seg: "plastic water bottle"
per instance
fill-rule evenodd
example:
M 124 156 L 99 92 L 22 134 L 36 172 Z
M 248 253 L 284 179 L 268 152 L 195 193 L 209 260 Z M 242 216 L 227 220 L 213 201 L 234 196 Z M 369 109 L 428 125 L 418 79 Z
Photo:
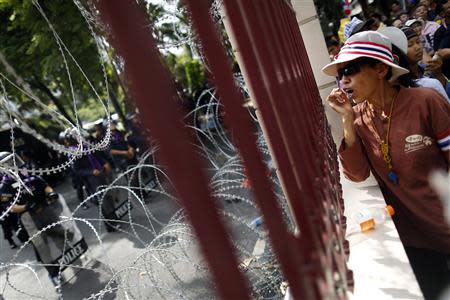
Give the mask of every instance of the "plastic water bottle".
M 354 233 L 361 232 L 366 232 L 373 229 L 377 226 L 385 222 L 388 218 L 393 216 L 395 213 L 393 206 L 387 205 L 384 207 L 374 207 L 366 208 L 353 214 L 349 219 L 347 226 L 346 235 L 350 235 Z

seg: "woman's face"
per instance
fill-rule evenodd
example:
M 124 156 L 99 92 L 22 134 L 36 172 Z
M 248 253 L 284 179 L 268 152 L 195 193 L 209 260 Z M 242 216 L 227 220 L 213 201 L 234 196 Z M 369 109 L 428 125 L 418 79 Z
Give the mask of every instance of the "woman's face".
M 331 58 L 333 58 L 338 54 L 340 50 L 338 46 L 332 45 L 328 47 L 328 51 Z
M 401 28 L 403 25 L 402 21 L 398 19 L 397 19 L 393 22 L 393 26 L 399 28 Z
M 370 98 L 378 90 L 380 81 L 376 70 L 375 69 L 376 66 L 371 66 L 367 63 L 358 65 L 358 60 L 340 64 L 339 63 L 338 68 L 341 72 L 347 68 L 347 70 L 354 69 L 356 65 L 358 71 L 346 72 L 349 73 L 353 73 L 350 75 L 345 75 L 346 71 L 340 79 L 341 87 L 356 103 L 360 103 Z
M 418 6 L 415 11 L 415 18 L 419 19 L 427 20 L 427 9 L 426 7 L 421 5 L 422 6 Z
M 391 11 L 395 13 L 396 12 L 398 12 L 401 8 L 401 6 L 397 3 L 395 3 L 391 5 Z
M 407 14 L 401 14 L 399 17 L 400 21 L 403 23 L 404 23 L 409 19 L 409 15 Z
M 408 61 L 413 64 L 417 64 L 422 58 L 423 52 L 423 47 L 419 37 L 417 36 L 410 38 L 408 41 L 408 49 L 407 53 Z

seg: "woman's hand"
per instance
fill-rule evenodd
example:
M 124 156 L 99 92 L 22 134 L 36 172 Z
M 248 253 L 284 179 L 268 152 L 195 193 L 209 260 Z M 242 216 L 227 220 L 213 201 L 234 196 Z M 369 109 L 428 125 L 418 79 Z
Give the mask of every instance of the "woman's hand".
M 446 58 L 444 59 L 450 58 L 450 48 L 442 48 L 444 49 L 439 49 L 438 52 L 439 56 L 443 57 L 441 58 Z
M 331 107 L 338 113 L 342 116 L 344 117 L 346 116 L 353 115 L 353 112 L 351 104 L 349 99 L 345 92 L 338 88 L 334 88 L 331 92 L 327 98 L 327 101 L 330 106 Z
M 434 78 L 440 81 L 444 88 L 445 88 L 446 84 L 446 79 L 442 72 L 442 67 L 443 61 L 442 57 L 438 54 L 436 53 L 431 60 L 427 61 L 427 66 L 425 70 L 428 71 L 432 72 Z
M 354 123 L 353 110 L 349 99 L 345 92 L 338 88 L 334 88 L 330 94 L 327 98 L 328 103 L 335 111 L 341 115 L 342 119 L 344 135 L 344 142 L 347 147 L 351 147 L 355 144 L 356 138 L 356 133 L 354 127 Z
M 443 61 L 441 57 L 438 55 L 436 55 L 430 60 L 425 63 L 427 63 L 426 70 L 429 71 L 433 72 L 434 74 L 441 73 L 442 71 L 441 69 Z

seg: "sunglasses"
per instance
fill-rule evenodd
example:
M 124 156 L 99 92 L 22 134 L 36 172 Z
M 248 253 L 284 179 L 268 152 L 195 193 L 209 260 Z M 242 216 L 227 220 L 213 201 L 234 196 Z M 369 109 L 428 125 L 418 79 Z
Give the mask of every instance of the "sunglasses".
M 362 60 L 358 60 L 348 64 L 342 68 L 341 68 L 337 71 L 338 75 L 338 79 L 341 80 L 344 75 L 347 77 L 358 74 L 361 70 L 362 66 L 370 63 L 370 62 Z

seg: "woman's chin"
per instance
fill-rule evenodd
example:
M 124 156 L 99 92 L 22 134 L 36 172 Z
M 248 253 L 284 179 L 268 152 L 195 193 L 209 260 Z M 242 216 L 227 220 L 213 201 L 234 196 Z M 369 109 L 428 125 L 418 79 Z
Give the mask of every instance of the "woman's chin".
M 353 97 L 352 100 L 356 103 L 358 104 L 364 102 L 364 99 L 362 99 L 358 97 Z

